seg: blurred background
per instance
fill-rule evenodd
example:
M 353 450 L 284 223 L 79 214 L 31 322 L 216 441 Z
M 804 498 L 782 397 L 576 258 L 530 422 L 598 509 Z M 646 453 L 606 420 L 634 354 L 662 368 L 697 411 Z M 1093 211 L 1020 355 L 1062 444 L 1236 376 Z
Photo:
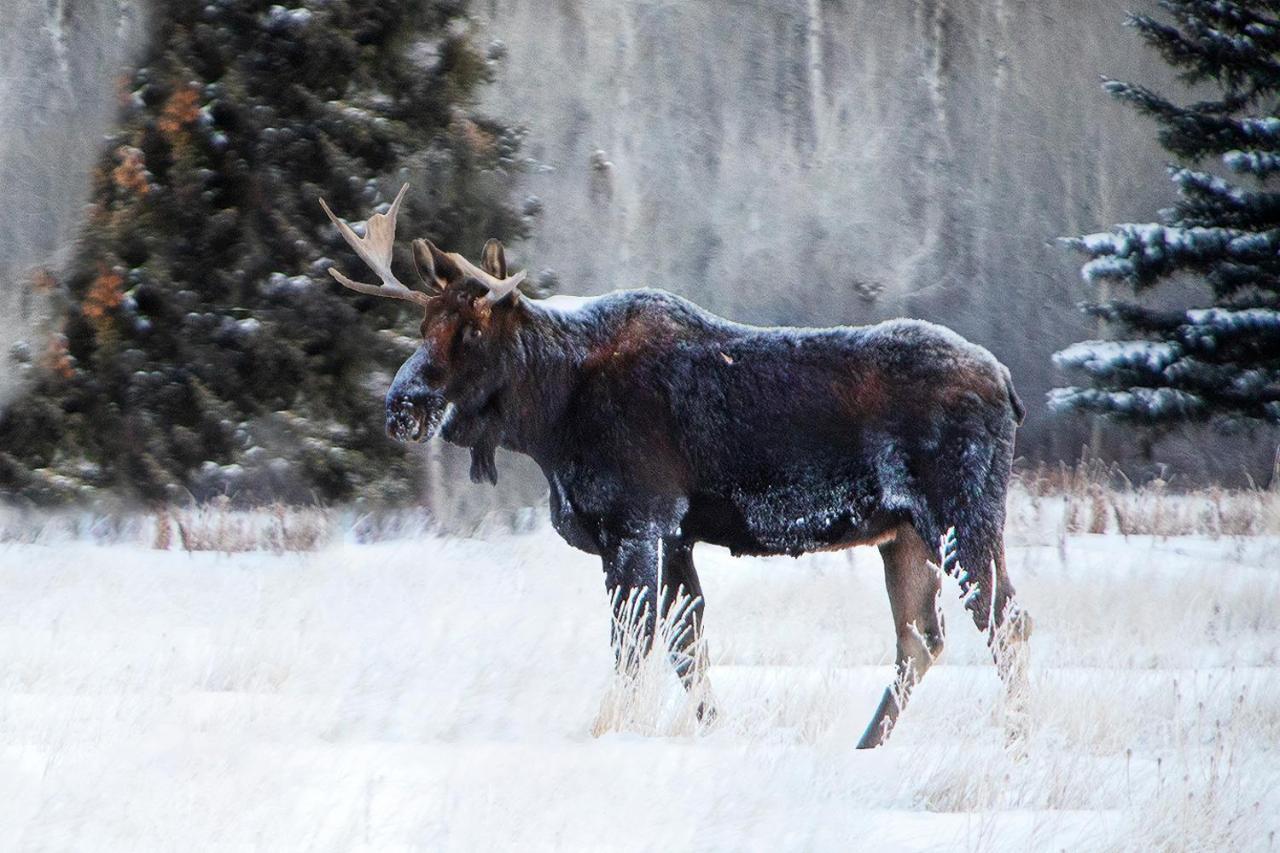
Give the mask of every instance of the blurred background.
M 412 308 L 342 291 L 323 272 L 333 262 L 359 268 L 315 203 L 322 194 L 340 214 L 357 221 L 411 182 L 401 237 L 424 236 L 474 257 L 488 236 L 504 238 L 512 264 L 559 292 L 588 295 L 637 285 L 667 288 L 733 320 L 767 324 L 858 324 L 907 315 L 945 323 L 1008 364 L 1030 414 L 1018 438 L 1020 465 L 1077 461 L 1085 451 L 1140 479 L 1176 475 L 1187 483 L 1268 481 L 1278 440 L 1274 428 L 1111 424 L 1048 409 L 1045 393 L 1064 382 L 1052 353 L 1106 331 L 1077 307 L 1110 285 L 1081 280 L 1081 258 L 1056 240 L 1151 219 L 1174 198 L 1154 124 L 1102 92 L 1099 75 L 1140 82 L 1187 101 L 1173 70 L 1123 25 L 1127 7 L 1100 0 L 1061 4 L 966 0 L 678 3 L 655 0 L 303 0 L 287 7 L 257 0 L 0 0 L 7 26 L 0 35 L 0 187 L 11 211 L 0 224 L 0 490 L 19 503 L 51 505 L 89 501 L 179 503 L 225 495 L 239 502 L 427 504 L 440 520 L 537 502 L 546 488 L 531 466 L 505 455 L 497 490 L 467 482 L 465 457 L 450 447 L 402 448 L 382 436 L 382 394 L 417 333 Z M 1192 285 L 1175 281 L 1157 298 L 1175 303 Z

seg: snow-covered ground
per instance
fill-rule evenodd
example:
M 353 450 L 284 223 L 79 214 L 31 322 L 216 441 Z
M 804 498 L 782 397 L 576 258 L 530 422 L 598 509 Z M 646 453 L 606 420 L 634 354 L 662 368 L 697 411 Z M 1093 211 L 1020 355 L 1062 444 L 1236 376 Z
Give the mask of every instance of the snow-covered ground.
M 1001 721 L 1001 691 L 985 647 L 947 588 L 948 649 L 924 681 L 887 748 L 864 753 L 852 748 L 889 677 L 893 638 L 878 554 L 873 548 L 794 559 L 738 560 L 705 545 L 696 554 L 709 602 L 707 626 L 720 719 L 700 731 L 672 675 L 617 708 L 601 570 L 545 529 L 478 540 L 421 537 L 374 544 L 339 543 L 313 554 L 196 554 L 84 542 L 0 545 L 0 850 L 624 850 L 1275 849 L 1280 821 L 1280 538 L 1065 536 L 1025 537 L 1011 549 L 1011 574 L 1036 622 L 1030 735 L 1010 748 Z

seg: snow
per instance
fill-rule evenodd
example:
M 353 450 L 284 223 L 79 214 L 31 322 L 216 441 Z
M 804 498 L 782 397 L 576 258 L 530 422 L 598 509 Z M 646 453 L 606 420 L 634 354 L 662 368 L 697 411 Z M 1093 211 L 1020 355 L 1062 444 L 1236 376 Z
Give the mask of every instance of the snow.
M 1221 178 L 1204 172 L 1182 167 L 1177 167 L 1170 170 L 1172 180 L 1184 191 L 1198 190 L 1218 197 L 1218 200 L 1238 206 L 1249 204 L 1257 198 L 1257 194 L 1247 192 L 1230 184 Z
M 1238 173 L 1249 173 L 1261 176 L 1266 176 L 1280 170 L 1280 156 L 1272 152 L 1263 150 L 1233 150 L 1224 154 L 1222 159 L 1225 165 L 1231 170 Z
M 1062 412 L 1074 409 L 1089 409 L 1133 415 L 1155 419 L 1175 414 L 1196 414 L 1204 408 L 1204 401 L 1192 393 L 1168 387 L 1151 388 L 1147 387 L 1133 387 L 1126 390 L 1110 390 L 1073 386 L 1051 389 L 1047 396 L 1047 403 L 1051 411 Z
M 1135 272 L 1135 266 L 1131 261 L 1111 256 L 1103 256 L 1089 261 L 1081 266 L 1081 276 L 1086 281 L 1092 282 L 1107 279 L 1121 279 L 1131 275 Z
M 1183 353 L 1182 347 L 1175 343 L 1156 341 L 1116 341 L 1088 340 L 1071 345 L 1053 355 L 1053 361 L 1058 367 L 1080 369 L 1095 375 L 1109 375 L 1118 369 L 1127 368 L 1141 368 L 1157 374 L 1178 359 Z
M 1208 327 L 1200 331 L 1218 330 L 1237 333 L 1244 332 L 1259 333 L 1280 330 L 1280 311 L 1267 308 L 1256 308 L 1237 310 L 1216 307 L 1207 309 L 1196 309 L 1188 310 L 1186 315 L 1189 322 L 1198 327 Z
M 583 316 L 591 308 L 599 303 L 601 297 L 584 297 L 561 294 L 557 294 L 543 299 L 526 299 L 526 304 L 540 308 L 557 315 L 564 317 Z
M 1278 235 L 1276 230 L 1259 233 L 1244 234 L 1232 238 L 1228 244 L 1228 251 L 1239 260 L 1264 259 L 1274 256 Z
M 720 549 L 698 547 L 719 721 L 701 730 L 669 671 L 606 726 L 613 684 L 606 597 L 598 561 L 566 547 L 547 529 L 475 539 L 411 538 L 371 544 L 342 541 L 314 554 L 190 554 L 83 541 L 0 546 L 0 850 L 245 848 L 278 850 L 667 849 L 789 850 L 1092 849 L 1108 846 L 1242 849 L 1260 849 L 1280 823 L 1280 564 L 1277 540 L 1065 535 L 1048 499 L 1011 508 L 1019 530 L 1010 549 L 1010 574 L 1035 622 L 1029 737 L 1006 749 L 998 679 L 950 581 L 946 586 L 947 650 L 919 687 L 888 747 L 868 753 L 851 749 L 889 679 L 893 638 L 878 554 L 869 548 L 790 559 L 733 559 Z
M 1248 138 L 1256 139 L 1259 143 L 1268 144 L 1274 143 L 1280 135 L 1280 118 L 1269 116 L 1262 117 L 1247 117 L 1239 120 L 1239 127 L 1242 135 Z
M 314 285 L 311 279 L 305 275 L 287 276 L 279 272 L 273 272 L 268 277 L 266 282 L 262 287 L 262 292 L 266 295 L 282 299 L 291 298 L 306 294 Z
M 1112 232 L 1100 232 L 1066 240 L 1065 244 L 1095 256 L 1081 267 L 1081 275 L 1087 281 L 1133 277 L 1146 268 L 1169 267 L 1210 259 L 1224 254 L 1233 260 L 1244 263 L 1263 261 L 1274 256 L 1280 241 L 1280 228 L 1255 234 L 1226 228 L 1206 227 L 1178 227 L 1170 225 L 1126 223 L 1114 226 Z
M 314 16 L 310 9 L 302 8 L 289 9 L 279 5 L 273 5 L 262 18 L 263 27 L 272 32 L 297 32 L 305 28 L 310 22 Z

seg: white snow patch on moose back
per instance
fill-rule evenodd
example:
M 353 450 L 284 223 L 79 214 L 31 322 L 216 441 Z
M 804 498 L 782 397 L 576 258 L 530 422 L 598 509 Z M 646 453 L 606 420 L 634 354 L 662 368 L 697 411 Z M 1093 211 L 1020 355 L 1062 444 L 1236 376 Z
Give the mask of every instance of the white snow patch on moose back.
M 950 580 L 945 587 L 947 651 L 920 688 L 887 747 L 869 753 L 851 749 L 891 672 L 893 638 L 878 554 L 871 548 L 801 558 L 733 559 L 720 549 L 698 547 L 719 723 L 700 732 L 672 673 L 636 699 L 646 725 L 590 737 L 612 678 L 608 612 L 599 564 L 543 531 L 477 540 L 410 539 L 373 545 L 342 544 L 312 555 L 192 555 L 119 545 L 0 546 L 0 849 L 190 849 L 210 845 L 269 850 L 672 849 L 794 850 L 1085 849 L 1264 849 L 1280 814 L 1280 610 L 1279 541 L 1271 540 L 1050 535 L 1009 549 L 1021 600 L 1035 617 L 1030 734 L 1020 749 L 1006 749 L 998 678 Z
M 529 304 L 537 306 L 549 312 L 566 317 L 583 316 L 590 309 L 600 303 L 600 297 L 587 297 L 557 294 L 544 299 L 530 300 Z

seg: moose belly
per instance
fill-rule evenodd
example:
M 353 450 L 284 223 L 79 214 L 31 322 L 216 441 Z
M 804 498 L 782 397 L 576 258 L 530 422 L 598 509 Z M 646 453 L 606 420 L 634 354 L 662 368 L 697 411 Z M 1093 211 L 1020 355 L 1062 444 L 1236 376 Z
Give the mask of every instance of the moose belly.
M 726 547 L 736 555 L 798 555 L 808 552 L 841 548 L 884 541 L 905 519 L 904 513 L 891 511 L 883 506 L 874 483 L 864 479 L 837 483 L 789 483 L 754 489 L 728 488 L 695 494 L 682 527 L 684 534 L 692 539 Z

